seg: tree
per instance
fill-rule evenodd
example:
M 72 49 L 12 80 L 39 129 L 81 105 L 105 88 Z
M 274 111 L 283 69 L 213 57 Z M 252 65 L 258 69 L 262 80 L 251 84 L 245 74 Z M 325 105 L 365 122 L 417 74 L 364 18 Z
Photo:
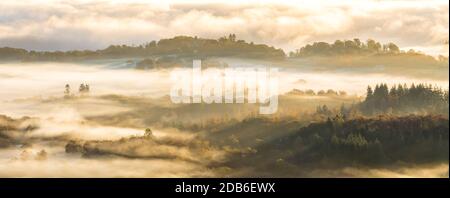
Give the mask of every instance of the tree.
M 84 96 L 85 95 L 89 93 L 90 89 L 89 85 L 87 84 L 80 84 L 79 91 L 80 95 Z
M 236 41 L 236 35 L 234 34 L 230 34 L 228 38 L 229 41 L 234 42 Z
M 369 99 L 370 100 L 371 99 L 373 95 L 373 91 L 371 87 L 372 86 L 368 86 L 367 90 L 366 99 L 366 100 Z
M 387 46 L 388 51 L 392 53 L 399 53 L 400 51 L 399 47 L 393 43 L 388 43 Z
M 69 92 L 71 92 L 70 87 L 69 83 L 68 85 L 67 83 L 65 86 L 64 96 L 65 98 L 69 98 L 71 93 Z
M 147 137 L 153 137 L 153 133 L 151 129 L 150 128 L 146 128 L 145 131 L 144 136 Z
M 85 91 L 85 85 L 84 84 L 80 84 L 79 91 L 81 93 Z
M 381 45 L 380 43 L 375 41 L 371 39 L 367 40 L 367 47 L 370 52 L 379 52 L 381 49 Z

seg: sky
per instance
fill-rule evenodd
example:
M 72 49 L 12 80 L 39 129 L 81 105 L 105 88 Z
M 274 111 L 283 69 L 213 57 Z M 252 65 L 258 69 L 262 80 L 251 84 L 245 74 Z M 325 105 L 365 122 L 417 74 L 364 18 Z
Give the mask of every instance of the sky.
M 0 5 L 0 47 L 5 46 L 23 48 L 30 50 L 66 50 L 101 49 L 113 44 L 136 45 L 163 38 L 168 38 L 179 35 L 196 36 L 215 39 L 233 32 L 240 39 L 257 43 L 265 43 L 283 49 L 287 52 L 295 50 L 306 44 L 318 41 L 332 42 L 337 39 L 349 39 L 358 38 L 365 40 L 370 38 L 381 41 L 382 43 L 393 42 L 406 50 L 411 48 L 433 55 L 442 54 L 448 56 L 449 12 L 449 2 L 445 0 L 413 0 L 407 1 L 371 0 L 341 1 L 249 1 L 242 0 L 212 1 L 159 1 L 142 1 L 70 0 L 55 1 L 29 0 L 1 0 Z

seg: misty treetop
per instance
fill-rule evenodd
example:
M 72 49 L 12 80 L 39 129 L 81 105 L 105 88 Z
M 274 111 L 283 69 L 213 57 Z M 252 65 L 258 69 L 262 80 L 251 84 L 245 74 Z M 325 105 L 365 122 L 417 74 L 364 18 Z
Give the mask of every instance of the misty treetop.
M 364 42 L 357 38 L 351 40 L 337 40 L 333 43 L 321 42 L 314 42 L 313 44 L 309 44 L 289 54 L 290 57 L 299 57 L 322 56 L 351 55 L 405 55 L 428 56 L 424 54 L 411 49 L 407 51 L 403 51 L 395 44 L 391 42 L 390 43 L 382 44 L 379 42 L 369 38 L 366 42 Z M 448 57 L 440 56 L 437 58 L 441 61 L 448 61 Z M 434 57 L 429 56 L 427 57 L 432 58 Z
M 307 44 L 306 46 L 302 47 L 295 52 L 291 53 L 290 56 L 299 56 L 324 55 L 352 54 L 356 54 L 361 53 L 361 54 L 368 53 L 400 53 L 400 48 L 396 44 L 390 43 L 382 45 L 381 43 L 374 40 L 370 39 L 365 43 L 356 38 L 352 40 L 346 40 L 342 41 L 337 39 L 334 43 L 320 42 L 315 42 L 312 44 Z
M 395 85 L 390 88 L 385 84 L 377 84 L 373 90 L 372 87 L 368 86 L 365 100 L 361 104 L 361 111 L 368 115 L 386 113 L 435 113 L 448 115 L 449 103 L 449 99 L 448 90 L 443 90 L 438 87 L 433 87 L 432 85 L 420 84 L 407 86 L 406 84 L 402 85 Z
M 314 90 L 310 89 L 304 90 L 294 89 L 287 93 L 288 94 L 293 95 L 310 96 L 345 96 L 348 94 L 344 91 L 336 91 L 332 89 L 322 90 L 317 91 L 317 94 Z
M 337 116 L 346 120 L 362 117 L 372 117 L 382 115 L 396 116 L 415 115 L 440 115 L 448 117 L 449 113 L 449 91 L 429 84 L 412 84 L 409 86 L 405 84 L 400 84 L 394 85 L 389 88 L 387 84 L 382 83 L 377 85 L 373 88 L 368 85 L 365 99 L 359 102 L 348 103 L 346 104 L 342 103 L 340 108 L 334 107 L 335 108 L 329 107 L 325 104 L 319 104 L 316 108 L 315 114 L 324 119 Z
M 88 95 L 90 91 L 90 87 L 89 84 L 87 84 L 81 83 L 78 90 L 79 92 L 79 96 L 86 96 Z M 69 84 L 66 84 L 64 87 L 64 98 L 68 99 L 70 98 L 74 98 L 75 96 L 72 92 Z

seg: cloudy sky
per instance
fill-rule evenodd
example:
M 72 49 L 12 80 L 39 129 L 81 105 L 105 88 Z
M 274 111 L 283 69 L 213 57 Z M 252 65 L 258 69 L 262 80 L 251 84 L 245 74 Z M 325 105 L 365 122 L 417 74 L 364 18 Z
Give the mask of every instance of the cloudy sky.
M 41 50 L 101 49 L 111 44 L 140 44 L 153 40 L 181 35 L 186 35 L 215 38 L 234 32 L 238 38 L 259 43 L 266 43 L 290 51 L 315 41 L 333 41 L 337 39 L 347 39 L 360 38 L 364 40 L 371 38 L 385 42 L 394 42 L 404 49 L 414 48 L 433 55 L 442 54 L 448 55 L 448 44 L 449 24 L 448 0 L 433 1 L 429 0 L 395 1 L 382 0 L 332 1 L 249 1 L 242 0 L 212 1 L 159 1 L 111 1 L 101 0 L 97 1 L 79 0 L 64 1 L 14 0 L 1 0 L 0 5 L 0 47 L 5 46 Z

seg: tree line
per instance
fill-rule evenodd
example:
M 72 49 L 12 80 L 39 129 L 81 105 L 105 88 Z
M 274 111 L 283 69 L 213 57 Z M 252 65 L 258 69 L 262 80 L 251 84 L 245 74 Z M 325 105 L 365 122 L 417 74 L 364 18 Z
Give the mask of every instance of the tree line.
M 299 57 L 322 56 L 351 55 L 411 55 L 431 57 L 424 54 L 411 49 L 407 51 L 403 51 L 394 43 L 390 42 L 385 44 L 381 44 L 381 43 L 372 39 L 369 39 L 365 42 L 364 42 L 357 38 L 351 40 L 337 40 L 333 43 L 321 42 L 315 42 L 312 44 L 308 44 L 301 48 L 289 53 L 289 57 Z M 438 59 L 440 61 L 444 61 L 448 62 L 448 57 L 443 56 L 439 56 Z
M 332 108 L 325 105 L 318 105 L 313 115 L 316 115 L 324 119 L 337 116 L 345 120 L 348 120 L 364 116 L 369 117 L 383 115 L 394 115 L 401 116 L 413 114 L 418 115 L 441 115 L 449 117 L 449 90 L 444 90 L 440 87 L 424 84 L 412 84 L 409 86 L 405 84 L 400 84 L 394 85 L 389 88 L 386 83 L 376 84 L 374 88 L 368 86 L 365 98 L 359 102 L 356 101 L 350 104 L 343 104 L 338 108 Z
M 189 57 L 201 58 L 212 57 L 232 57 L 247 58 L 270 59 L 283 59 L 287 57 L 283 50 L 264 44 L 257 44 L 243 40 L 237 38 L 235 34 L 231 34 L 217 39 L 209 39 L 187 36 L 177 36 L 172 38 L 149 42 L 139 45 L 111 45 L 105 49 L 97 50 L 46 51 L 38 51 L 7 47 L 0 47 L 0 59 L 7 60 L 38 61 L 71 61 L 87 59 L 118 58 L 141 57 L 166 56 Z M 294 58 L 299 57 L 322 56 L 346 55 L 363 54 L 414 55 L 426 57 L 430 59 L 434 59 L 433 57 L 411 50 L 404 52 L 394 43 L 381 44 L 380 42 L 370 39 L 364 42 L 356 38 L 352 40 L 337 40 L 333 43 L 321 42 L 315 42 L 312 44 L 308 44 L 293 52 L 290 52 L 288 56 Z M 439 61 L 444 61 L 448 62 L 448 57 L 439 56 Z
M 442 90 L 442 88 L 424 84 L 412 84 L 409 86 L 405 84 L 394 85 L 390 88 L 385 84 L 377 84 L 373 90 L 372 87 L 368 86 L 365 99 L 360 105 L 360 109 L 364 114 L 369 115 L 389 113 L 397 114 L 418 113 L 425 113 L 448 114 L 449 104 L 449 94 L 448 90 Z
M 19 59 L 25 61 L 59 61 L 85 59 L 116 58 L 133 57 L 167 56 L 190 57 L 195 57 L 200 58 L 217 56 L 222 57 L 261 58 L 259 59 L 276 58 L 284 58 L 285 54 L 283 50 L 279 49 L 263 44 L 257 44 L 237 39 L 235 34 L 231 34 L 217 39 L 209 39 L 186 36 L 177 36 L 173 38 L 166 39 L 162 39 L 158 41 L 153 41 L 140 45 L 111 45 L 105 49 L 93 51 L 89 50 L 59 51 L 52 52 L 46 51 L 29 51 L 22 49 L 12 48 L 6 47 L 0 48 L 0 59 Z
M 326 166 L 351 164 L 355 163 L 367 165 L 377 165 L 393 163 L 400 161 L 414 163 L 441 162 L 448 161 L 449 153 L 449 128 L 448 118 L 440 116 L 430 116 L 383 117 L 351 119 L 345 121 L 339 117 L 331 118 L 326 121 L 318 123 L 313 123 L 306 127 L 302 128 L 297 132 L 289 136 L 275 140 L 267 145 L 271 148 L 291 153 L 293 154 L 285 159 L 295 164 L 306 164 L 326 162 Z
M 78 90 L 80 96 L 86 96 L 88 95 L 90 91 L 90 87 L 89 84 L 87 84 L 81 83 Z M 66 84 L 64 88 L 64 98 L 66 98 L 66 99 L 74 97 L 74 95 L 71 90 L 71 88 L 69 84 Z
M 314 90 L 310 89 L 305 90 L 293 89 L 293 90 L 287 93 L 288 94 L 292 95 L 309 96 L 345 96 L 348 94 L 344 91 L 337 91 L 332 89 L 324 90 L 320 90 L 316 92 Z

